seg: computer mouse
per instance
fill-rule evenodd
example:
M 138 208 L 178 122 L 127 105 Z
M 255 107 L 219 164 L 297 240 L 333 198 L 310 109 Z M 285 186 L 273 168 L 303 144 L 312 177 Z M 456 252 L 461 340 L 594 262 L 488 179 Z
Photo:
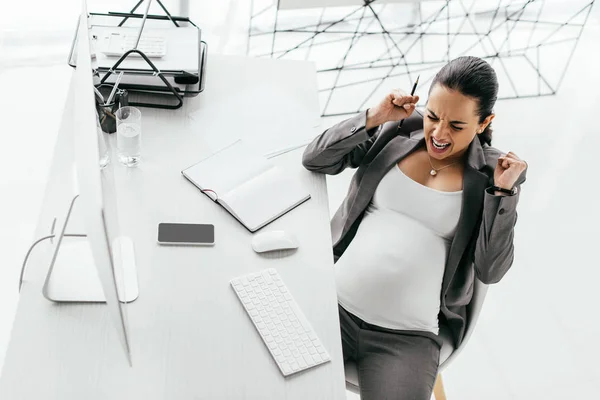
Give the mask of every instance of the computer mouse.
M 252 247 L 255 252 L 259 253 L 271 251 L 298 248 L 298 241 L 294 235 L 284 231 L 277 230 L 255 234 L 252 240 Z

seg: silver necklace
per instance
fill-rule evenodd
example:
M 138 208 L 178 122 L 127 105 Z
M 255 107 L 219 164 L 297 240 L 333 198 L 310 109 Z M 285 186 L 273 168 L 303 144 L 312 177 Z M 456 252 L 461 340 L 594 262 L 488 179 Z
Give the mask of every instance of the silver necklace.
M 432 169 L 431 168 L 430 175 L 432 176 L 436 176 L 438 172 L 439 171 L 453 165 L 457 163 L 459 161 L 456 161 L 450 164 L 438 169 L 434 168 L 433 164 L 432 164 L 430 155 L 428 154 L 429 161 Z

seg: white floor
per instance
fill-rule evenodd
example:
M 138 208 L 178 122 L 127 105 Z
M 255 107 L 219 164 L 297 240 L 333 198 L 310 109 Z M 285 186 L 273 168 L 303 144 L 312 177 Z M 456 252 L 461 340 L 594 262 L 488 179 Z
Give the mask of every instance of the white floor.
M 449 399 L 593 399 L 600 391 L 600 351 L 596 343 L 600 333 L 600 322 L 597 317 L 596 295 L 600 274 L 596 245 L 600 234 L 600 215 L 596 169 L 600 142 L 597 117 L 600 106 L 600 77 L 596 72 L 600 63 L 597 42 L 600 37 L 600 10 L 596 4 L 559 93 L 551 97 L 503 101 L 496 105 L 495 145 L 505 151 L 512 150 L 529 162 L 528 182 L 523 187 L 515 241 L 516 257 L 513 267 L 502 282 L 491 288 L 476 331 L 462 355 L 443 375 Z M 0 16 L 0 118 L 2 122 L 0 162 L 0 366 L 9 339 L 12 320 L 18 298 L 17 289 L 20 263 L 32 239 L 65 94 L 64 90 L 70 71 L 64 62 L 78 9 L 79 0 L 65 0 L 62 6 L 37 0 L 9 6 L 9 11 L 23 15 L 33 10 L 25 32 L 3 12 Z M 203 32 L 212 52 L 244 54 L 246 47 L 249 2 L 241 0 L 193 3 L 192 18 L 205 28 Z M 328 179 L 331 213 L 335 211 L 344 196 L 352 170 Z M 120 2 L 90 1 L 90 9 L 94 5 Z M 29 96 L 30 91 L 44 95 Z M 327 118 L 324 127 L 334 121 Z

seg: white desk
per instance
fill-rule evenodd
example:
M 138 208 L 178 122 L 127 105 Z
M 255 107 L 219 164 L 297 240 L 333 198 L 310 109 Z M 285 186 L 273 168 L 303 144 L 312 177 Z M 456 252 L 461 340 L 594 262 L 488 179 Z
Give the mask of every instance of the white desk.
M 128 169 L 110 161 L 115 175 L 117 204 L 121 232 L 133 238 L 136 248 L 140 297 L 126 307 L 134 367 L 129 368 L 104 304 L 54 304 L 43 298 L 41 290 L 53 247 L 49 242 L 40 244 L 31 255 L 0 382 L 0 399 L 170 399 L 345 399 L 345 388 L 333 272 L 327 195 L 324 177 L 304 170 L 300 163 L 301 149 L 272 159 L 310 187 L 312 199 L 263 229 L 286 229 L 296 234 L 301 244 L 296 253 L 257 255 L 250 247 L 252 235 L 181 176 L 180 170 L 212 152 L 215 138 L 232 136 L 241 129 L 248 135 L 260 127 L 240 121 L 239 115 L 263 115 L 263 128 L 269 129 L 269 114 L 288 113 L 299 105 L 318 114 L 315 70 L 309 63 L 209 55 L 207 90 L 197 98 L 187 99 L 183 108 L 175 111 L 143 109 L 143 161 L 137 169 Z M 332 362 L 286 379 L 282 376 L 229 285 L 229 280 L 238 275 L 269 267 L 276 267 L 332 357 Z M 72 147 L 70 134 L 65 129 L 59 135 L 35 237 L 47 236 L 54 216 L 63 217 L 71 195 L 69 176 Z M 165 247 L 156 244 L 157 223 L 166 221 L 179 221 L 213 223 L 216 227 L 216 246 L 207 248 Z M 270 98 L 269 87 L 275 87 L 295 99 Z M 235 99 L 245 99 L 251 93 L 254 101 L 237 104 Z M 297 124 L 312 125 L 311 121 L 296 120 Z M 229 75 L 241 67 L 236 76 Z

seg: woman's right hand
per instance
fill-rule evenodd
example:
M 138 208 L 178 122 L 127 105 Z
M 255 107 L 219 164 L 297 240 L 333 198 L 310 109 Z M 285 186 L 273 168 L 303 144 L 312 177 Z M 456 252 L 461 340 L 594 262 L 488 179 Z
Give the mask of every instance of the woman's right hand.
M 376 106 L 368 110 L 367 113 L 366 129 L 368 130 L 389 121 L 398 121 L 409 117 L 415 109 L 415 108 L 420 96 L 411 96 L 400 90 L 394 90 L 389 94 Z

